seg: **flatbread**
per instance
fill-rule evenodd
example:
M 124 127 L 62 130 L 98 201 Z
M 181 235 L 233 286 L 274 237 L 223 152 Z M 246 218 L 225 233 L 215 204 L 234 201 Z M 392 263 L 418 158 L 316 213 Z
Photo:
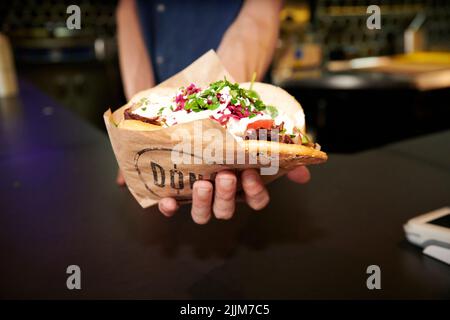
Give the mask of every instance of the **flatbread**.
M 214 182 L 217 172 L 224 170 L 231 170 L 239 177 L 241 171 L 250 168 L 258 169 L 265 184 L 269 183 L 281 176 L 294 166 L 312 164 L 326 161 L 327 157 L 325 153 L 306 146 L 254 140 L 242 141 L 234 136 L 216 121 L 209 119 L 201 119 L 165 128 L 149 123 L 124 118 L 124 111 L 129 108 L 138 108 L 143 97 L 150 99 L 153 95 L 166 97 L 173 96 L 181 86 L 185 86 L 191 83 L 204 87 L 213 82 L 225 79 L 234 82 L 232 76 L 227 72 L 216 53 L 210 50 L 186 68 L 157 86 L 137 94 L 125 105 L 113 112 L 109 108 L 103 116 L 114 153 L 129 190 L 143 208 L 155 205 L 161 198 L 172 197 L 179 201 L 189 201 L 192 197 L 192 189 L 195 181 L 204 180 Z M 294 98 L 282 89 L 268 84 L 254 83 L 253 87 L 267 105 L 272 105 L 292 117 L 298 116 L 296 126 L 305 134 L 304 115 L 301 106 Z M 256 160 L 267 158 L 274 160 L 267 163 L 244 161 L 237 157 L 243 155 L 250 160 L 255 160 L 252 153 L 256 153 Z M 184 142 L 189 148 L 179 150 L 180 142 Z M 250 83 L 240 84 L 248 88 Z M 218 147 L 210 149 L 212 143 Z M 217 136 L 208 135 L 219 132 Z M 278 153 L 279 164 L 276 162 Z
M 311 147 L 298 144 L 288 144 L 276 142 L 256 140 L 248 140 L 244 142 L 245 149 L 249 152 L 257 153 L 263 150 L 269 153 L 278 151 L 280 159 L 280 166 L 283 168 L 290 168 L 301 165 L 317 164 L 327 161 L 328 158 L 326 153 Z M 259 94 L 262 101 L 267 105 L 274 105 L 281 113 L 281 111 L 292 117 L 297 117 L 299 112 L 304 116 L 303 110 L 299 102 L 291 95 L 282 88 L 272 85 L 264 83 L 254 82 L 252 89 Z M 165 130 L 162 127 L 137 120 L 125 119 L 122 117 L 118 123 L 118 127 L 123 129 L 141 131 Z M 151 100 L 151 95 L 160 94 L 169 94 L 173 95 L 177 89 L 160 88 L 158 91 L 152 91 L 150 96 L 148 91 L 141 92 L 132 98 L 129 104 L 120 109 L 122 114 L 124 109 L 143 97 L 149 97 Z M 248 89 L 252 84 L 248 82 L 240 84 L 241 87 Z M 305 126 L 303 125 L 300 129 L 305 134 Z

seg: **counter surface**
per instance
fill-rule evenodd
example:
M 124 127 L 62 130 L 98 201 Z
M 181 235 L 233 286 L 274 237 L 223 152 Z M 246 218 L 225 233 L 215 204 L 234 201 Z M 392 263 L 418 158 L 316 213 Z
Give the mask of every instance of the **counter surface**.
M 0 298 L 282 298 L 293 299 L 316 298 L 450 298 L 450 267 L 425 255 L 405 240 L 402 225 L 413 216 L 450 204 L 450 131 L 403 142 L 367 152 L 349 155 L 330 155 L 329 163 L 311 168 L 313 180 L 307 185 L 296 185 L 283 177 L 269 186 L 272 201 L 266 209 L 258 213 L 253 212 L 243 204 L 239 204 L 234 219 L 225 222 L 213 220 L 206 226 L 195 225 L 191 220 L 188 207 L 184 207 L 171 219 L 164 218 L 154 207 L 143 211 L 126 189 L 115 186 L 117 165 L 107 136 L 36 90 L 33 86 L 21 81 L 19 98 L 1 100 L 0 110 Z M 66 268 L 70 265 L 80 265 L 82 290 L 66 289 Z M 367 267 L 373 264 L 381 267 L 381 290 L 367 290 Z

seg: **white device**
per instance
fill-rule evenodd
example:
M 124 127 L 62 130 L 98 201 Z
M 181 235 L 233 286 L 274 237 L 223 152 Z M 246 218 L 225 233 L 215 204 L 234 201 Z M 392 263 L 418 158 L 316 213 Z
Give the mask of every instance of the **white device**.
M 404 226 L 407 239 L 414 244 L 424 248 L 423 253 L 450 265 L 450 207 L 446 207 L 424 214 L 409 220 Z

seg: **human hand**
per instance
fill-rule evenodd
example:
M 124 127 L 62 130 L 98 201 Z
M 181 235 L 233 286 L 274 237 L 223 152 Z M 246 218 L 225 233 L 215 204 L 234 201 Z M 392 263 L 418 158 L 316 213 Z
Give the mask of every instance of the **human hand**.
M 235 211 L 237 181 L 237 177 L 233 172 L 224 170 L 218 173 L 215 179 L 215 190 L 211 181 L 201 180 L 195 182 L 193 186 L 193 195 L 191 212 L 192 218 L 197 224 L 205 224 L 210 220 L 213 214 L 218 219 L 230 219 L 233 215 Z M 257 170 L 253 169 L 247 169 L 242 172 L 241 177 L 242 186 L 245 196 L 246 203 L 254 210 L 262 210 L 269 202 L 270 198 L 267 190 Z M 302 184 L 307 183 L 310 179 L 310 174 L 308 169 L 303 166 L 299 166 L 287 173 L 287 177 L 294 182 Z M 173 216 L 180 206 L 174 198 L 164 198 L 159 201 L 159 209 L 163 215 L 169 217 Z M 117 177 L 117 183 L 124 186 L 125 182 L 120 170 Z
M 229 220 L 233 215 L 235 210 L 237 181 L 236 175 L 230 171 L 225 170 L 220 172 L 216 175 L 215 182 L 215 189 L 210 181 L 204 180 L 196 181 L 193 186 L 193 195 L 191 212 L 192 218 L 197 224 L 205 224 L 210 220 L 213 214 L 218 219 Z M 247 169 L 242 172 L 241 177 L 242 186 L 245 196 L 246 203 L 254 210 L 260 210 L 268 205 L 270 198 L 268 192 L 257 170 L 253 169 Z M 160 212 L 167 217 L 173 216 L 180 206 L 174 198 L 167 197 L 160 200 L 158 204 Z M 294 182 L 302 184 L 307 183 L 310 179 L 310 174 L 308 169 L 303 166 L 299 166 L 287 173 L 287 177 Z M 117 179 L 117 183 L 122 186 L 126 183 L 119 169 Z

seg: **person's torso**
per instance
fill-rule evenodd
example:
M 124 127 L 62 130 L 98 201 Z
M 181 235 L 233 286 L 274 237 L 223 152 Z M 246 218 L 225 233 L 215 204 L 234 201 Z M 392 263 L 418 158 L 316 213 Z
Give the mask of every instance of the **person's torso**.
M 192 0 L 188 1 L 176 0 L 137 0 L 137 9 L 141 27 L 147 49 L 150 53 L 156 82 L 161 82 L 183 69 L 204 53 L 211 49 L 217 49 L 224 34 L 237 16 L 242 6 L 242 0 L 230 0 L 226 1 L 214 0 Z

